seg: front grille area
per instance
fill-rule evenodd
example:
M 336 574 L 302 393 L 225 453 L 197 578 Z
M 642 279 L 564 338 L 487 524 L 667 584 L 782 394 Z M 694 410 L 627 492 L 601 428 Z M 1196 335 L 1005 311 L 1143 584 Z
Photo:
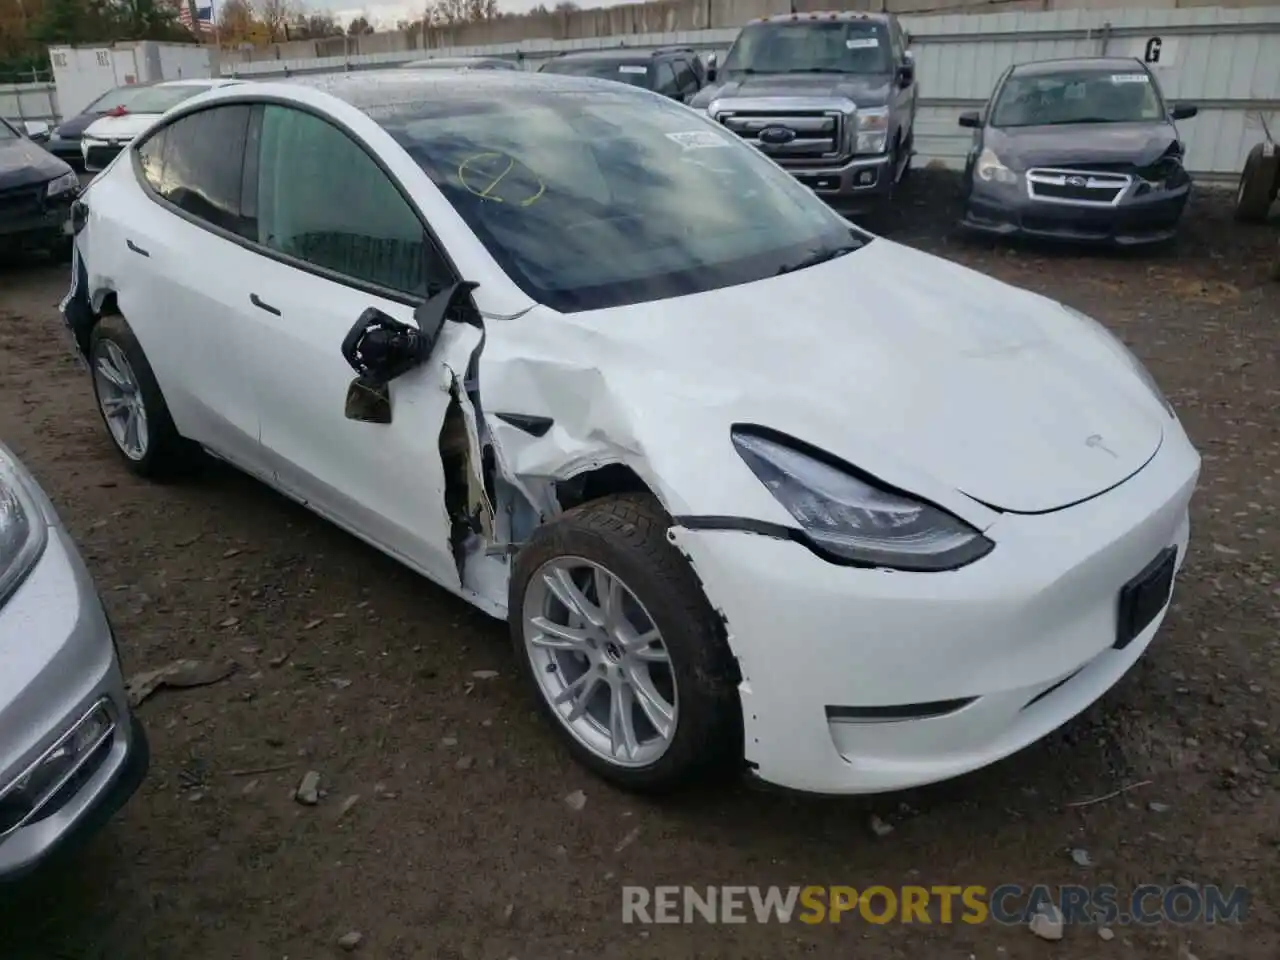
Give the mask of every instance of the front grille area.
M 1134 179 L 1127 174 L 1096 170 L 1078 170 L 1041 168 L 1028 170 L 1026 177 L 1029 196 L 1036 200 L 1084 206 L 1114 206 L 1120 202 Z
M 840 155 L 843 141 L 843 118 L 839 112 L 811 112 L 790 110 L 774 112 L 729 112 L 717 114 L 716 119 L 728 129 L 781 164 L 811 162 L 817 160 L 827 160 Z
M 108 144 L 98 145 L 94 144 L 88 147 L 86 158 L 86 165 L 97 170 L 104 169 L 121 150 L 123 145 Z
M 0 191 L 0 217 L 15 219 L 40 215 L 43 211 L 43 204 L 47 183 L 40 183 Z

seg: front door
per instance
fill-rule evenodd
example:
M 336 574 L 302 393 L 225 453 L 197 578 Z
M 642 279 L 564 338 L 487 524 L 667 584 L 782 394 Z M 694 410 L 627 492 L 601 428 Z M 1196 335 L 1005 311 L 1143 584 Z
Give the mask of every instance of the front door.
M 255 331 L 249 360 L 261 426 L 261 442 L 280 487 L 359 536 L 396 555 L 436 581 L 456 589 L 460 580 L 451 551 L 439 438 L 451 398 L 452 368 L 461 376 L 480 337 L 476 329 L 447 323 L 430 361 L 391 383 L 393 422 L 379 425 L 345 417 L 346 394 L 354 373 L 341 354 L 342 341 L 364 311 L 373 306 L 403 323 L 412 324 L 415 305 L 453 279 L 413 207 L 361 145 L 338 127 L 308 112 L 267 104 L 262 113 L 256 176 L 257 239 L 264 249 L 251 274 L 239 278 L 241 307 Z

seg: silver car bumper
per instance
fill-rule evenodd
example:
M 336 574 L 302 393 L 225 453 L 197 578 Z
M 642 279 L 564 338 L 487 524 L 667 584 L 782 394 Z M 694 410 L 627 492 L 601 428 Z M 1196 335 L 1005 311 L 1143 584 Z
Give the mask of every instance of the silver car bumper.
M 26 575 L 0 606 L 0 793 L 0 880 L 8 880 L 32 868 L 63 846 L 101 826 L 137 789 L 150 763 L 147 739 L 128 706 L 112 631 L 88 571 L 48 500 L 1 445 L 4 473 L 0 479 L 11 485 L 16 474 L 30 502 L 47 523 L 45 546 Z

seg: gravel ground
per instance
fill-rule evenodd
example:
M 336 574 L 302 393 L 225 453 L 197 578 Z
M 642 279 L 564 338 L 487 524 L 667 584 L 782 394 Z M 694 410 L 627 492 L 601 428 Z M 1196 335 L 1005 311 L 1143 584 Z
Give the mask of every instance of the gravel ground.
M 0 895 L 0 954 L 7 960 L 35 958 L 318 958 L 343 955 L 342 935 L 359 931 L 358 955 L 382 958 L 713 957 L 1144 958 L 1273 958 L 1280 955 L 1280 735 L 1277 731 L 1280 615 L 1280 283 L 1271 281 L 1276 229 L 1235 226 L 1223 199 L 1209 195 L 1193 204 L 1174 250 L 1117 255 L 965 243 L 953 236 L 957 188 L 949 176 L 918 172 L 891 235 L 1092 312 L 1135 347 L 1170 395 L 1205 459 L 1188 564 L 1164 630 L 1149 654 L 1101 703 L 1049 739 L 979 774 L 908 794 L 841 800 L 802 798 L 733 785 L 656 803 L 610 791 L 571 763 L 516 684 L 505 629 L 256 483 L 216 466 L 181 486 L 155 486 L 133 479 L 117 460 L 60 331 L 56 309 L 67 271 L 33 261 L 0 267 L 0 431 L 51 494 L 82 547 L 120 633 L 128 673 L 189 657 L 237 663 L 234 675 L 209 687 L 159 692 L 139 709 L 155 749 L 151 777 L 120 817 L 76 858 Z M 1253 896 L 1245 926 L 1118 928 L 1108 943 L 1092 928 L 1070 927 L 1061 943 L 1047 943 L 1022 927 L 898 924 L 623 926 L 620 884 L 819 884 L 1173 884 L 1247 885 Z M 306 770 L 322 774 L 319 805 L 302 807 L 291 795 Z M 1149 781 L 1107 801 L 1070 805 Z M 586 805 L 575 811 L 564 797 L 581 789 Z M 873 815 L 894 829 L 882 835 L 868 827 Z M 1093 865 L 1076 864 L 1071 850 L 1087 849 Z

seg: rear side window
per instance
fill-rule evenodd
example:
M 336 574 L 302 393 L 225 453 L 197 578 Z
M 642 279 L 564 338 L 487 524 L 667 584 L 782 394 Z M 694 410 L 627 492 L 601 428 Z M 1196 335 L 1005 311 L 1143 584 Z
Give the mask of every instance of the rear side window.
M 676 72 L 676 81 L 680 94 L 689 95 L 695 93 L 699 87 L 699 82 L 697 77 L 689 63 L 683 60 L 679 60 L 675 62 Z
M 167 125 L 137 149 L 143 177 L 161 197 L 187 213 L 220 228 L 248 237 L 252 229 L 241 211 L 241 187 L 247 130 L 252 109 L 249 105 L 230 105 L 198 111 Z
M 663 61 L 656 65 L 656 80 L 654 90 L 663 95 L 672 96 L 678 92 L 677 79 L 671 63 Z
M 450 281 L 449 271 L 420 220 L 396 186 L 359 143 L 342 130 L 315 115 L 269 104 L 262 115 L 257 196 L 258 243 L 288 256 L 358 282 L 422 298 Z

